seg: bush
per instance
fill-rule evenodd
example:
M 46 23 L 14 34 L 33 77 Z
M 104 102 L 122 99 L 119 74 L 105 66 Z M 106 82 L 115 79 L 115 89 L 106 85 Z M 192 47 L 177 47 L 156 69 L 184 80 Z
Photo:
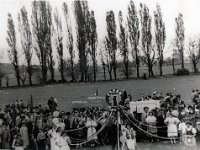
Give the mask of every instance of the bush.
M 188 69 L 178 69 L 176 73 L 176 75 L 180 76 L 181 75 L 189 75 L 190 73 Z
M 68 82 L 64 79 L 65 80 L 58 80 L 58 83 L 64 83 Z
M 56 80 L 51 80 L 51 79 L 47 81 L 46 84 L 58 83 L 57 82 Z

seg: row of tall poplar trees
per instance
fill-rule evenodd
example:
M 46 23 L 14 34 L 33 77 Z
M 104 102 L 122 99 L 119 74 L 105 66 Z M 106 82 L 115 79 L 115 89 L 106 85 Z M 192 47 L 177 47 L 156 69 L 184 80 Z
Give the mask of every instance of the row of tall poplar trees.
M 155 33 L 152 33 L 152 18 L 150 14 L 149 9 L 145 4 L 140 4 L 140 9 L 138 12 L 133 1 L 131 0 L 128 6 L 128 13 L 125 20 L 121 11 L 118 12 L 119 30 L 119 36 L 117 36 L 116 28 L 117 28 L 115 16 L 113 10 L 106 12 L 106 22 L 107 32 L 104 43 L 104 49 L 100 50 L 101 60 L 105 81 L 106 79 L 106 72 L 108 72 L 110 80 L 117 79 L 117 51 L 120 50 L 120 54 L 123 59 L 124 73 L 127 79 L 130 77 L 130 64 L 129 55 L 131 55 L 133 59 L 133 63 L 136 67 L 137 77 L 140 78 L 140 67 L 141 61 L 147 65 L 149 76 L 154 76 L 153 69 L 154 64 L 158 63 L 159 65 L 160 75 L 162 75 L 163 59 L 166 37 L 165 23 L 163 21 L 160 5 L 157 5 L 156 10 L 154 13 L 154 19 Z M 55 63 L 53 56 L 53 48 L 52 44 L 54 43 L 57 51 L 57 57 L 58 67 L 62 81 L 65 82 L 65 68 L 66 62 L 64 58 L 63 46 L 63 40 L 67 38 L 67 48 L 69 55 L 68 61 L 70 68 L 69 72 L 71 77 L 71 81 L 76 81 L 75 68 L 75 59 L 74 40 L 71 19 L 68 6 L 65 1 L 62 5 L 63 13 L 65 21 L 63 23 L 57 7 L 53 14 L 50 3 L 47 1 L 32 1 L 32 8 L 31 21 L 28 20 L 28 16 L 26 8 L 22 7 L 18 15 L 19 30 L 21 39 L 21 43 L 26 62 L 25 68 L 29 78 L 29 84 L 32 85 L 32 80 L 33 70 L 32 61 L 33 51 L 35 51 L 40 64 L 43 84 L 46 84 L 47 80 L 47 72 L 50 72 L 51 81 L 54 81 Z M 98 41 L 96 21 L 94 11 L 90 11 L 87 1 L 77 0 L 73 2 L 73 9 L 76 22 L 76 43 L 78 52 L 79 64 L 80 81 L 88 82 L 89 62 L 89 56 L 92 61 L 93 80 L 97 81 L 97 47 Z M 20 87 L 20 80 L 22 77 L 20 73 L 22 69 L 21 65 L 19 65 L 19 59 L 18 50 L 16 44 L 16 30 L 12 16 L 9 12 L 8 17 L 8 32 L 7 41 L 10 48 L 8 51 L 8 55 L 11 63 L 13 64 L 18 85 Z M 184 55 L 183 51 L 184 35 L 184 29 L 182 15 L 180 14 L 176 21 L 177 48 L 178 47 L 183 66 L 184 68 Z M 64 32 L 62 24 L 66 25 L 66 33 Z M 153 42 L 153 37 L 155 35 L 155 39 Z

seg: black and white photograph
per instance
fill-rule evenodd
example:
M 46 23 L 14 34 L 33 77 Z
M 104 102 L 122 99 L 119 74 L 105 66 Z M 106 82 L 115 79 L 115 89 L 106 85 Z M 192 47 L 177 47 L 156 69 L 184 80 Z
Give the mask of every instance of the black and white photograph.
M 200 150 L 200 0 L 194 0 L 0 0 L 0 150 Z

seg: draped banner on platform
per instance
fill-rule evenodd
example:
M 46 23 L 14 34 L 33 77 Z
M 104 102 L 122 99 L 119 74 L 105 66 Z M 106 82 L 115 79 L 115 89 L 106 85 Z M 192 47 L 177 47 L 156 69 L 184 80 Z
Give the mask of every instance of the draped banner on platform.
M 94 107 L 98 107 L 102 108 L 107 106 L 107 104 L 105 100 L 105 97 L 103 96 L 92 96 L 88 97 L 81 97 L 76 99 L 72 101 L 72 108 L 81 108 Z
M 137 113 L 142 113 L 143 112 L 143 108 L 146 107 L 150 108 L 149 109 L 149 110 L 157 108 L 160 108 L 160 101 L 158 100 L 149 100 L 147 101 L 142 101 L 132 102 L 128 103 L 130 104 L 130 113 L 134 113 L 132 112 L 137 111 Z

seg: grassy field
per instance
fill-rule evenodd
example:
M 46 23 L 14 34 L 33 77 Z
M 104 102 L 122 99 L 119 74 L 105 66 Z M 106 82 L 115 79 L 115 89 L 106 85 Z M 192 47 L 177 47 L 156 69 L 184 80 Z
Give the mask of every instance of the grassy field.
M 8 66 L 4 66 L 4 71 L 6 70 L 8 72 L 9 80 L 9 86 L 15 86 L 17 85 L 17 81 L 15 75 L 14 70 L 13 70 L 11 65 L 6 65 Z M 173 70 L 171 65 L 165 66 L 167 65 L 163 66 L 163 75 L 173 74 Z M 33 84 L 39 84 L 40 82 L 40 78 L 39 80 L 40 73 L 38 72 L 33 74 L 32 79 Z M 117 77 L 118 79 L 122 79 L 125 78 L 124 74 L 122 70 L 122 68 L 120 72 L 120 68 L 118 68 L 117 71 Z M 103 72 L 102 70 L 98 70 L 97 75 L 97 80 L 104 80 Z M 142 74 L 144 73 L 148 74 L 148 70 L 147 67 L 143 66 L 141 66 L 140 69 L 140 75 L 144 75 Z M 55 80 L 60 80 L 60 74 L 58 70 L 56 68 L 55 70 Z M 191 72 L 193 72 L 192 65 L 188 63 L 186 63 L 185 66 L 185 68 L 189 70 Z M 131 74 L 130 77 L 136 77 L 136 72 L 135 68 L 131 68 L 133 69 L 130 69 Z M 159 71 L 158 66 L 154 66 L 153 70 L 155 75 L 159 75 Z M 2 84 L 5 88 L 6 85 L 6 82 L 5 77 L 2 82 Z M 71 80 L 71 77 L 65 75 L 66 80 L 69 81 Z M 176 64 L 175 69 L 181 68 L 181 66 Z M 28 80 L 28 76 L 25 84 L 27 85 L 29 84 Z M 49 80 L 50 76 L 49 72 L 48 71 L 48 75 L 47 76 Z M 109 76 L 107 72 L 106 76 L 108 80 L 109 78 Z M 198 68 L 200 68 L 200 64 L 199 63 Z
M 181 94 L 182 98 L 186 103 L 190 103 L 190 97 L 192 89 L 200 89 L 200 75 L 191 75 L 193 76 L 170 77 L 163 77 L 158 79 L 140 80 L 130 80 L 110 82 L 110 81 L 105 82 L 89 83 L 71 83 L 51 85 L 36 87 L 16 88 L 4 89 L 0 91 L 0 107 L 3 107 L 5 104 L 12 103 L 19 98 L 23 98 L 26 100 L 30 100 L 31 94 L 33 97 L 34 104 L 40 104 L 44 105 L 48 102 L 46 101 L 52 96 L 58 99 L 58 105 L 59 109 L 69 111 L 72 109 L 72 101 L 77 100 L 84 100 L 86 97 L 93 96 L 98 89 L 99 96 L 105 96 L 106 92 L 112 88 L 116 88 L 121 90 L 126 89 L 128 93 L 132 95 L 133 99 L 138 99 L 141 94 L 146 94 L 147 92 L 151 92 L 157 89 L 158 90 L 164 93 L 169 92 L 176 94 Z

